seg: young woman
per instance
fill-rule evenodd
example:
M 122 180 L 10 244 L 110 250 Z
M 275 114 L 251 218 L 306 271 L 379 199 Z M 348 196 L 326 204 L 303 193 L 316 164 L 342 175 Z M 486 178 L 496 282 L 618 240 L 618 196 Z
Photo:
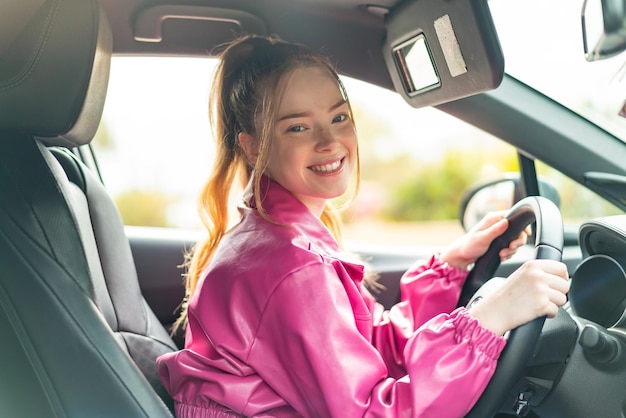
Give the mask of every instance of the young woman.
M 455 307 L 469 266 L 486 251 L 490 243 L 508 227 L 501 215 L 488 216 L 474 229 L 443 252 L 413 266 L 401 279 L 402 301 L 386 312 L 363 287 L 364 266 L 350 260 L 341 249 L 339 222 L 328 201 L 347 192 L 354 172 L 359 173 L 358 144 L 351 109 L 343 86 L 329 61 L 303 47 L 275 39 L 251 36 L 235 41 L 224 50 L 210 101 L 218 148 L 215 169 L 202 194 L 202 212 L 210 237 L 195 249 L 187 277 L 187 298 L 179 324 L 186 327 L 185 349 L 159 357 L 158 366 L 163 382 L 175 401 L 177 417 L 294 416 L 317 417 L 462 417 L 471 409 L 492 376 L 499 355 L 505 344 L 503 333 L 541 315 L 553 316 L 566 299 L 568 276 L 564 264 L 545 260 L 529 261 L 511 275 L 499 289 L 468 309 Z M 237 173 L 247 182 L 238 224 L 227 231 L 228 196 Z M 511 256 L 526 239 L 525 233 L 499 253 L 503 259 Z

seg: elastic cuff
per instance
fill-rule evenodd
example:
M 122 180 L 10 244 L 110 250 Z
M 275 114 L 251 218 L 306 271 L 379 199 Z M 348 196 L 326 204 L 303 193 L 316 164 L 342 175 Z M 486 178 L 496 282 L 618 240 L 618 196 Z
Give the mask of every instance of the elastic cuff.
M 497 360 L 506 343 L 506 339 L 497 335 L 491 331 L 483 327 L 478 320 L 470 315 L 466 308 L 461 307 L 456 309 L 449 315 L 456 330 L 455 337 L 455 342 L 460 343 L 465 342 L 492 359 Z
M 448 277 L 449 280 L 453 281 L 462 279 L 464 280 L 467 276 L 469 272 L 468 270 L 464 270 L 452 265 L 445 261 L 441 257 L 441 253 L 437 252 L 430 258 L 427 264 L 427 268 L 433 269 L 439 273 L 441 277 Z

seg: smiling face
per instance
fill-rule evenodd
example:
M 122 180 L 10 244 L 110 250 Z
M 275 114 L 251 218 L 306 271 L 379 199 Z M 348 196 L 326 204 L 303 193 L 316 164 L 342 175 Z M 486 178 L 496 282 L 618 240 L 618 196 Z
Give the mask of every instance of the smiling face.
M 286 73 L 278 85 L 279 96 L 266 158 L 260 163 L 265 165 L 264 173 L 287 189 L 318 216 L 322 213 L 327 200 L 343 195 L 348 189 L 353 171 L 357 162 L 357 139 L 349 104 L 338 81 L 326 67 L 313 65 L 304 67 L 298 67 Z M 240 134 L 239 139 L 249 161 L 256 165 L 259 152 L 257 139 L 248 134 Z
M 266 174 L 290 191 L 316 214 L 321 214 L 327 199 L 338 197 L 345 193 L 348 188 L 357 157 L 357 138 L 349 107 L 337 80 L 326 68 L 313 66 L 297 68 L 286 75 L 279 85 L 283 93 L 277 109 L 273 136 L 270 145 Z

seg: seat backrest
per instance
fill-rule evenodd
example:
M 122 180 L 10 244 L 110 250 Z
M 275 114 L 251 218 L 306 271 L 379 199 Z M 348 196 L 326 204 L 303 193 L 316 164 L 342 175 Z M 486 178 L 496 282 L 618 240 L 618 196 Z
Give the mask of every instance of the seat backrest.
M 65 148 L 86 144 L 92 139 L 101 117 L 108 77 L 112 40 L 106 17 L 95 0 L 3 0 L 3 11 L 0 18 L 0 189 L 0 416 L 23 417 L 47 416 L 171 417 L 171 403 L 156 374 L 156 356 L 177 349 L 141 295 L 132 256 L 117 209 L 96 177 Z
M 70 196 L 72 212 L 79 225 L 79 231 L 86 253 L 93 289 L 93 299 L 118 341 L 131 357 L 163 400 L 173 409 L 173 404 L 158 375 L 156 367 L 156 358 L 160 355 L 177 349 L 175 344 L 145 300 L 141 292 L 131 249 L 118 209 L 97 176 L 74 156 L 67 148 L 53 147 L 49 149 L 63 169 L 68 182 L 58 182 L 64 195 Z

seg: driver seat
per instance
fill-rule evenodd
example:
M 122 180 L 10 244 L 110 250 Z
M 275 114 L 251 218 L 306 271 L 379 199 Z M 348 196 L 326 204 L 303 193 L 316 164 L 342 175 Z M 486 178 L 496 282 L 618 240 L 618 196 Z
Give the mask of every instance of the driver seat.
M 130 248 L 119 214 L 97 178 L 75 158 L 70 149 L 89 143 L 97 128 L 103 109 L 108 79 L 112 40 L 108 23 L 96 0 L 4 0 L 0 23 L 0 144 L 0 354 L 0 417 L 172 417 L 172 403 L 158 379 L 155 361 L 157 356 L 177 348 L 141 295 Z

